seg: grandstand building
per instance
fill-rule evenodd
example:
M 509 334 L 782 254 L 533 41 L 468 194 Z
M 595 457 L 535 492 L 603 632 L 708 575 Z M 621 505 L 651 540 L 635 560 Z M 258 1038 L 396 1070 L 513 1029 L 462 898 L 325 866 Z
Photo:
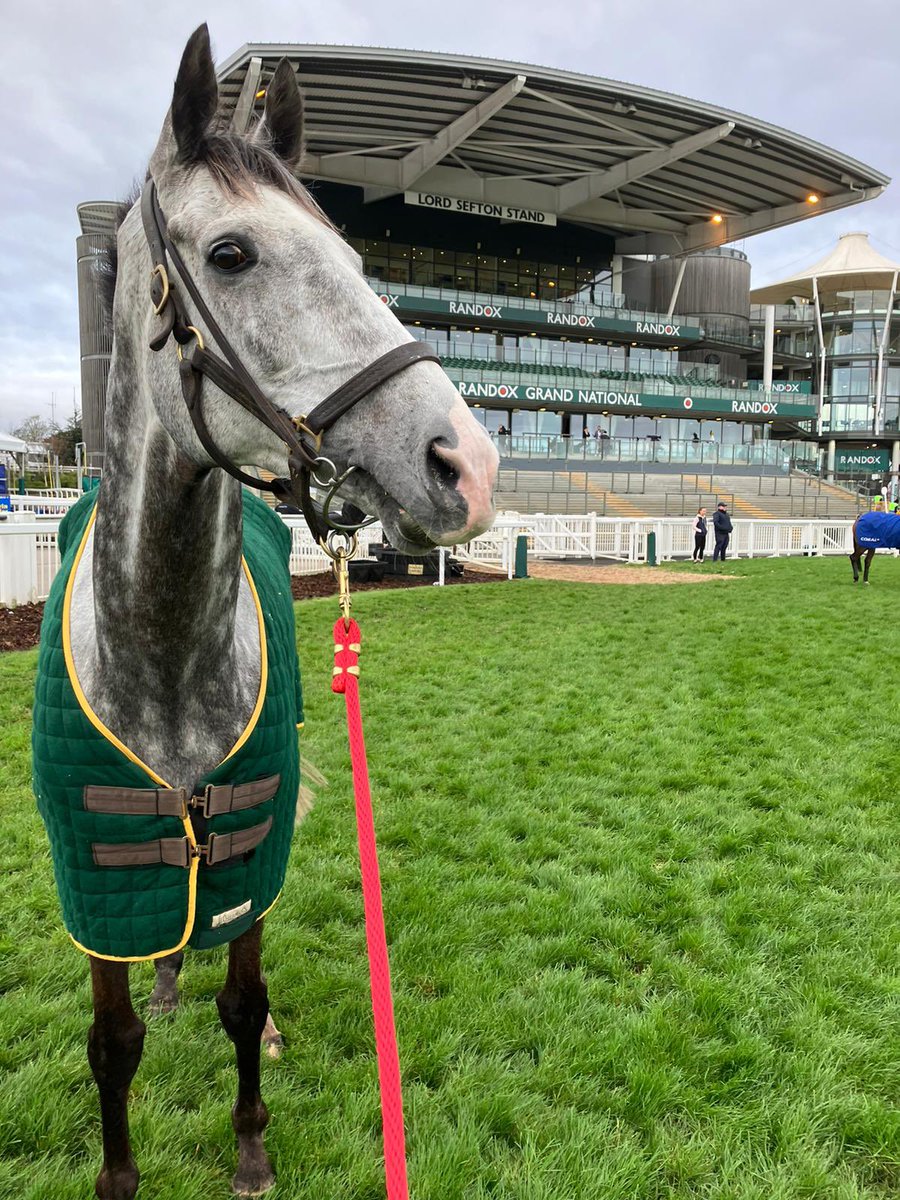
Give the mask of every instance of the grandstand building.
M 415 336 L 435 346 L 452 381 L 497 442 L 505 464 L 513 473 L 551 467 L 566 473 L 569 493 L 576 475 L 627 469 L 685 471 L 718 472 L 782 470 L 792 461 L 817 465 L 823 418 L 819 387 L 801 338 L 789 342 L 770 327 L 770 354 L 761 358 L 760 332 L 751 318 L 749 259 L 732 242 L 873 198 L 890 182 L 877 170 L 786 130 L 714 106 L 633 85 L 539 67 L 424 52 L 302 45 L 248 45 L 220 66 L 221 118 L 243 131 L 261 114 L 267 82 L 282 56 L 293 62 L 306 96 L 308 150 L 301 173 L 323 207 L 358 252 L 370 285 Z M 82 233 L 78 240 L 85 438 L 96 462 L 102 454 L 108 335 L 100 323 L 93 262 L 113 229 L 109 203 L 79 205 Z M 594 474 L 584 489 L 583 504 L 594 508 L 600 489 Z

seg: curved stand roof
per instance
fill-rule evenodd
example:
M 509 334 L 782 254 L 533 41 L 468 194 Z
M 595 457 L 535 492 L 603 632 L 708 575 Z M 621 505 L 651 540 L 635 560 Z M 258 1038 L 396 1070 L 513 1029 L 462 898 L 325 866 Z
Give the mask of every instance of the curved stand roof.
M 303 176 L 360 186 L 367 204 L 408 191 L 535 210 L 612 234 L 620 253 L 671 253 L 715 246 L 876 197 L 890 181 L 886 175 L 846 155 L 781 128 L 711 105 L 631 84 L 531 65 L 420 51 L 315 45 L 253 44 L 242 47 L 219 67 L 223 114 L 238 128 L 246 128 L 254 112 L 260 113 L 266 85 L 282 56 L 293 63 L 306 96 L 309 150 Z
M 751 304 L 783 304 L 794 298 L 802 298 L 811 301 L 814 297 L 814 280 L 818 281 L 819 291 L 890 290 L 895 273 L 900 272 L 900 265 L 884 257 L 869 244 L 867 232 L 851 232 L 841 235 L 836 247 L 822 259 L 804 270 L 781 281 L 750 291 Z

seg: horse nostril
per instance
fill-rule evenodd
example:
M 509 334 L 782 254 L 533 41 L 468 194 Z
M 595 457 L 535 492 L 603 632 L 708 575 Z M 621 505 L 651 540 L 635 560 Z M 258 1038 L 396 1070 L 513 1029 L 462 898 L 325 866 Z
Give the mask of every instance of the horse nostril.
M 450 490 L 455 490 L 458 485 L 460 476 L 458 471 L 442 453 L 441 448 L 436 442 L 432 442 L 427 451 L 427 466 L 431 477 L 438 486 Z

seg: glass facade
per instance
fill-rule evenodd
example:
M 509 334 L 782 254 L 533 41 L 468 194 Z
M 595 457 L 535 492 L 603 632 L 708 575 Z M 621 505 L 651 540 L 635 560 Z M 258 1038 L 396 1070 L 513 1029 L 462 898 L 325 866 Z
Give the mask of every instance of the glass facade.
M 824 287 L 821 294 L 822 330 L 825 348 L 825 384 L 822 408 L 822 434 L 875 435 L 879 351 L 884 335 L 890 297 L 889 290 L 871 290 L 828 292 Z M 813 304 L 776 306 L 775 353 L 802 357 L 808 360 L 814 391 L 818 391 L 819 369 L 818 335 Z M 900 295 L 894 298 L 890 327 L 884 349 L 883 378 L 883 434 L 896 434 L 900 428 L 900 355 Z M 753 343 L 762 348 L 765 307 L 755 306 L 751 313 Z
M 349 244 L 362 256 L 364 273 L 371 279 L 392 283 L 452 288 L 464 292 L 477 292 L 553 300 L 578 296 L 592 303 L 613 303 L 611 289 L 595 282 L 593 270 L 580 265 L 536 261 L 520 255 L 504 257 L 483 253 L 477 249 L 437 249 L 388 240 L 348 237 Z
M 431 328 L 407 324 L 406 329 L 416 338 L 429 344 L 444 358 L 515 364 L 546 364 L 588 373 L 613 372 L 666 377 L 677 377 L 682 369 L 690 369 L 707 381 L 715 382 L 717 369 L 706 365 L 699 372 L 694 364 L 679 364 L 678 353 L 674 351 L 598 343 L 544 338 L 526 334 L 514 335 L 480 331 Z

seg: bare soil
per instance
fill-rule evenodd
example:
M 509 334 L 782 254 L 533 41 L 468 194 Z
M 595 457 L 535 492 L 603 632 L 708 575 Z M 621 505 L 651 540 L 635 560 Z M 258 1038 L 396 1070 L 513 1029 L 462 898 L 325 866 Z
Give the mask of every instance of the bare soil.
M 0 608 L 0 652 L 30 649 L 37 645 L 44 606 L 41 602 L 21 605 L 13 609 Z M 326 597 L 337 594 L 337 587 L 332 572 L 326 572 L 300 577 L 292 577 L 292 592 L 294 599 L 299 600 Z M 399 577 L 386 579 L 381 583 L 354 583 L 351 588 L 354 592 L 381 589 L 411 587 L 429 585 L 434 581 L 421 577 Z M 505 576 L 496 573 L 472 570 L 467 567 L 463 577 L 446 577 L 447 584 L 492 582 L 504 580 Z
M 736 577 L 721 573 L 713 568 L 708 575 L 678 572 L 659 567 L 604 565 L 584 565 L 576 563 L 561 563 L 528 561 L 528 574 L 534 578 L 583 583 L 606 584 L 652 584 L 656 585 L 705 584 L 714 579 L 728 579 Z

